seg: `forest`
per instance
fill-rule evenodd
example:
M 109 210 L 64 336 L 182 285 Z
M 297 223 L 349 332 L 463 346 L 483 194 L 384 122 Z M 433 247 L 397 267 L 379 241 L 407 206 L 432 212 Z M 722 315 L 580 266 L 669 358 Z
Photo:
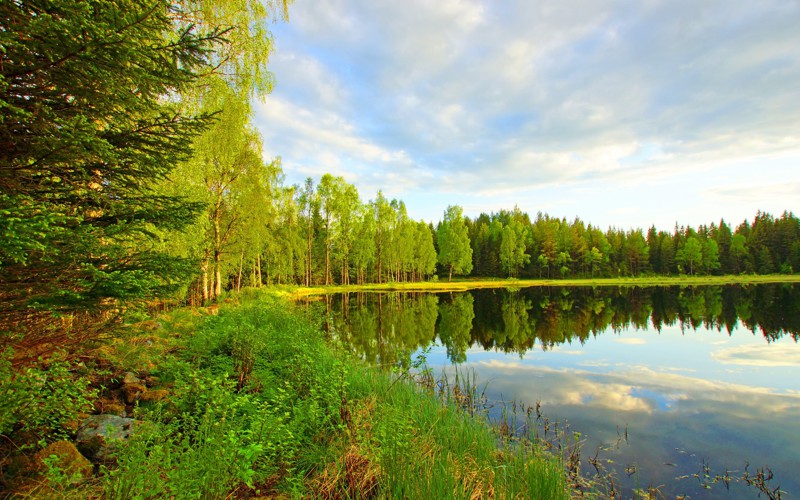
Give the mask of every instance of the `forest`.
M 113 10 L 91 1 L 77 6 L 42 1 L 4 4 L 0 140 L 0 236 L 0 311 L 6 324 L 26 329 L 73 312 L 101 313 L 116 309 L 121 301 L 168 299 L 200 304 L 216 300 L 224 291 L 273 284 L 325 285 L 395 282 L 466 277 L 560 278 L 690 274 L 793 273 L 800 268 L 800 220 L 790 211 L 777 217 L 761 212 L 734 227 L 724 220 L 695 228 L 676 225 L 673 230 L 607 228 L 539 213 L 532 217 L 516 208 L 468 218 L 460 206 L 449 206 L 437 223 L 412 220 L 403 200 L 387 199 L 381 191 L 365 202 L 354 185 L 330 173 L 299 185 L 285 185 L 280 156 L 265 160 L 264 146 L 253 124 L 253 101 L 269 94 L 274 81 L 266 66 L 273 47 L 268 22 L 288 16 L 287 3 L 261 4 L 257 10 L 245 7 L 251 3 L 205 1 L 146 5 L 120 1 Z

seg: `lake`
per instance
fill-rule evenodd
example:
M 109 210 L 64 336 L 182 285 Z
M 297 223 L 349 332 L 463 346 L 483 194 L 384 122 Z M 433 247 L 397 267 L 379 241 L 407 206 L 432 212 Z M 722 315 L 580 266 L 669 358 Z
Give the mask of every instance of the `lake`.
M 760 490 L 742 480 L 758 481 L 758 471 L 775 476 L 765 487 L 800 496 L 800 344 L 800 286 L 784 285 L 676 287 L 635 287 L 487 289 L 456 293 L 355 293 L 324 297 L 331 337 L 368 362 L 388 367 L 408 367 L 423 358 L 436 374 L 445 373 L 452 379 L 454 370 L 476 377 L 488 401 L 488 414 L 495 422 L 510 416 L 511 401 L 542 412 L 534 421 L 541 437 L 544 425 L 568 427 L 567 438 L 581 441 L 581 474 L 591 478 L 599 467 L 627 497 L 638 488 L 656 487 L 666 497 L 721 498 L 756 497 Z

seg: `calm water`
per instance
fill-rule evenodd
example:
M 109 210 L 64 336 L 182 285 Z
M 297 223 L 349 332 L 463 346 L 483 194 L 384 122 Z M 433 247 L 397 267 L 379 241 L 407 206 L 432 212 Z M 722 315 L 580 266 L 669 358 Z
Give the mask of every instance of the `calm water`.
M 447 294 L 395 293 L 352 294 L 327 298 L 330 333 L 370 363 L 407 366 L 424 351 L 429 365 L 437 373 L 454 368 L 473 370 L 481 382 L 488 383 L 487 396 L 493 401 L 538 402 L 549 420 L 565 421 L 586 440 L 581 451 L 584 458 L 595 455 L 612 470 L 616 483 L 628 494 L 637 487 L 656 486 L 668 497 L 685 494 L 694 498 L 755 498 L 758 491 L 742 484 L 702 481 L 704 473 L 742 475 L 748 462 L 751 474 L 766 466 L 776 474 L 770 484 L 788 493 L 789 498 L 800 496 L 800 338 L 800 288 L 789 285 L 764 285 L 747 287 L 587 288 L 530 288 L 513 291 L 498 289 Z M 595 470 L 584 459 L 583 470 L 587 475 Z

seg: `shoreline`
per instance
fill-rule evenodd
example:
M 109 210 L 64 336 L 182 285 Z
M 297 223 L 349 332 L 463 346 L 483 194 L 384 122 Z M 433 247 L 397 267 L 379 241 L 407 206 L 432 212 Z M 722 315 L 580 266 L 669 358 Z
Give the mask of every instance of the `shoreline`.
M 579 279 L 465 279 L 449 281 L 397 282 L 356 285 L 321 285 L 308 287 L 298 286 L 272 285 L 278 289 L 284 288 L 287 294 L 296 298 L 310 296 L 349 292 L 391 292 L 396 291 L 419 292 L 455 292 L 486 288 L 499 288 L 516 289 L 534 287 L 596 287 L 619 286 L 655 287 L 664 286 L 748 285 L 782 283 L 792 284 L 800 282 L 800 275 L 735 275 L 713 276 L 661 276 Z

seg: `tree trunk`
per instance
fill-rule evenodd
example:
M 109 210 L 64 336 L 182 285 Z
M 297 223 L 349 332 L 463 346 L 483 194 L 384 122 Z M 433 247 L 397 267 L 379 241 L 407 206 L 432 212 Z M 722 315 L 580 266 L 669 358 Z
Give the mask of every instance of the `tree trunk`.
M 220 222 L 220 218 L 222 199 L 221 193 L 219 193 L 214 208 L 213 218 L 214 240 L 214 259 L 215 281 L 212 294 L 212 299 L 215 300 L 221 295 L 221 271 L 220 267 L 221 257 L 221 243 Z
M 378 246 L 378 271 L 377 282 L 380 283 L 382 282 L 382 261 L 381 248 L 379 244 Z
M 241 289 L 241 285 L 243 266 L 243 260 L 244 250 L 242 250 L 240 257 L 240 264 L 237 283 L 237 291 L 238 293 Z
M 326 230 L 325 253 L 326 251 L 325 260 L 326 267 L 325 274 L 325 284 L 330 285 L 331 278 L 330 261 L 330 215 L 327 215 L 326 220 Z
M 309 216 L 309 220 L 307 228 L 307 245 L 306 268 L 306 286 L 311 286 L 311 277 L 312 273 L 311 269 L 312 257 L 312 225 L 311 216 Z
M 221 294 L 222 290 L 221 283 L 221 256 L 219 252 L 215 252 L 215 278 L 213 299 L 215 300 L 218 299 Z
M 207 303 L 209 299 L 209 288 L 208 267 L 208 263 L 207 259 L 204 259 L 201 264 L 202 278 L 202 289 L 201 291 L 203 304 Z
M 260 251 L 257 257 L 257 287 L 261 287 L 263 283 L 262 277 L 261 260 L 261 256 Z

